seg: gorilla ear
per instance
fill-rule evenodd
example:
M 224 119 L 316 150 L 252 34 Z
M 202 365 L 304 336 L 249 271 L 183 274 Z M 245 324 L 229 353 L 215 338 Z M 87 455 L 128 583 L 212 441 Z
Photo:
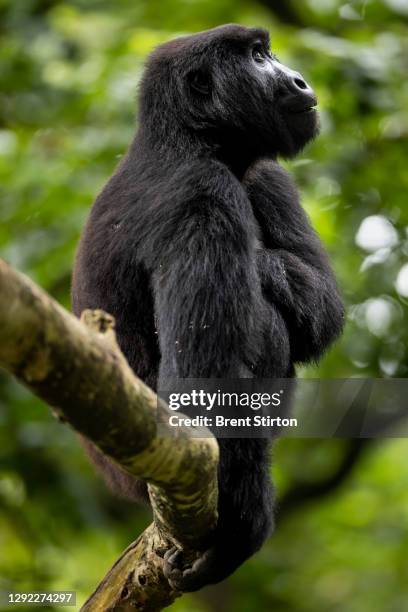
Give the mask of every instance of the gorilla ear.
M 206 70 L 202 69 L 198 69 L 189 73 L 188 77 L 188 81 L 191 89 L 197 93 L 204 95 L 208 95 L 211 91 L 211 79 L 210 75 Z

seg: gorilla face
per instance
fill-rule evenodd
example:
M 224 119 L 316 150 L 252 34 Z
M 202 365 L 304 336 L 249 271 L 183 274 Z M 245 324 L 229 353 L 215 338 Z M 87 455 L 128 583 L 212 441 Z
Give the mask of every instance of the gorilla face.
M 245 155 L 249 158 L 281 155 L 292 158 L 318 133 L 317 97 L 300 74 L 283 65 L 269 50 L 269 36 L 266 30 L 230 24 L 192 35 L 173 40 L 157 48 L 150 57 L 141 91 L 141 110 L 144 125 L 148 122 L 157 130 L 159 126 L 168 126 L 162 132 L 161 139 L 171 130 L 173 134 L 178 126 L 188 130 L 189 134 L 233 153 L 237 157 Z
M 248 69 L 254 74 L 254 81 L 260 84 L 262 95 L 262 102 L 255 112 L 259 113 L 259 123 L 263 126 L 267 144 L 279 154 L 290 157 L 298 153 L 318 132 L 317 98 L 313 90 L 304 79 L 301 74 L 292 70 L 284 65 L 271 53 L 266 45 L 256 41 L 251 48 L 251 54 L 252 66 Z
M 263 155 L 293 157 L 318 133 L 317 97 L 312 89 L 300 74 L 283 65 L 270 50 L 268 33 L 264 30 L 242 28 L 238 26 L 226 26 L 232 29 L 229 39 L 227 32 L 224 33 L 224 43 L 236 41 L 235 36 L 242 34 L 241 45 L 230 44 L 228 51 L 212 64 L 213 103 L 219 110 L 219 117 L 221 124 L 226 119 L 231 129 L 236 128 L 241 131 L 244 141 Z

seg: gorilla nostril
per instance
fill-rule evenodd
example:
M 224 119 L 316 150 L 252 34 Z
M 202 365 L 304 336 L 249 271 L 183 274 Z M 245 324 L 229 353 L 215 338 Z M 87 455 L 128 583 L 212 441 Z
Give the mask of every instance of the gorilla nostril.
M 303 90 L 308 89 L 308 87 L 306 83 L 303 79 L 299 78 L 295 78 L 294 81 L 295 84 L 298 88 Z

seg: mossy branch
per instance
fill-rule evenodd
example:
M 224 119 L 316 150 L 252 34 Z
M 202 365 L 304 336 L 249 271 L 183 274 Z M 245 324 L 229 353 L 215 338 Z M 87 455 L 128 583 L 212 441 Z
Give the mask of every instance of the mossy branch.
M 30 280 L 0 260 L 0 366 L 7 370 L 53 408 L 60 418 L 89 439 L 106 454 L 129 472 L 149 483 L 149 492 L 153 510 L 154 522 L 122 555 L 84 606 L 85 611 L 127 610 L 156 611 L 166 607 L 180 594 L 172 590 L 162 572 L 163 555 L 170 546 L 177 544 L 192 558 L 205 547 L 206 540 L 216 525 L 218 444 L 209 432 L 208 438 L 191 438 L 191 430 L 177 427 L 177 436 L 164 425 L 167 408 L 151 389 L 135 376 L 116 343 L 113 318 L 101 311 L 85 311 L 80 322 Z

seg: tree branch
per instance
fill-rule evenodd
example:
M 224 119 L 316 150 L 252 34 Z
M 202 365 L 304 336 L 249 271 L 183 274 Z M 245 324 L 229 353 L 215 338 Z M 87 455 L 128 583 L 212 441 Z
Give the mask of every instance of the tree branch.
M 178 428 L 176 433 L 167 423 L 168 409 L 155 393 L 134 375 L 117 345 L 113 329 L 113 318 L 101 311 L 85 311 L 81 323 L 27 278 L 0 260 L 0 366 L 6 369 L 52 407 L 59 417 L 69 423 L 127 471 L 149 483 L 149 493 L 153 510 L 154 522 L 122 555 L 85 605 L 83 610 L 131 610 L 156 611 L 168 605 L 180 594 L 171 589 L 162 572 L 162 556 L 170 546 L 177 545 L 184 550 L 187 559 L 192 559 L 206 546 L 209 535 L 216 525 L 218 444 L 208 431 L 208 438 L 192 438 L 190 429 Z

